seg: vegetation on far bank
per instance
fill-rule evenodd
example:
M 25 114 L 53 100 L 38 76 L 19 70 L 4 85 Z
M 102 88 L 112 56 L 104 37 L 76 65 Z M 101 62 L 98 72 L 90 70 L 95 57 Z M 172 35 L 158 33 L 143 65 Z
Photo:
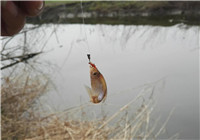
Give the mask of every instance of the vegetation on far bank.
M 83 2 L 79 1 L 45 1 L 45 5 L 48 7 L 52 7 L 60 5 L 73 6 L 78 5 L 80 6 L 81 2 L 83 5 L 88 4 L 91 6 L 87 9 L 85 9 L 89 11 L 92 10 L 104 10 L 102 11 L 111 10 L 128 8 L 138 8 L 142 10 L 142 9 L 151 8 L 161 7 L 170 5 L 168 1 L 140 1 L 142 2 L 136 1 L 81 1 Z
M 80 7 L 81 2 L 84 7 L 84 10 L 89 11 L 105 11 L 122 10 L 126 9 L 127 10 L 134 10 L 141 11 L 155 9 L 159 9 L 168 10 L 176 8 L 177 9 L 195 9 L 199 8 L 200 4 L 200 2 L 192 2 L 182 1 L 184 2 L 174 1 L 81 1 L 45 1 L 45 5 L 48 7 L 52 7 L 60 5 L 64 5 L 68 7 L 68 6 L 72 8 L 78 6 Z
M 45 1 L 45 5 L 48 7 L 52 7 L 60 5 L 64 5 L 70 9 L 74 9 L 78 7 L 80 8 L 81 2 L 84 7 L 84 11 L 100 11 L 109 12 L 115 10 L 119 11 L 122 10 L 140 11 L 144 11 L 149 10 L 149 11 L 154 10 L 163 10 L 180 9 L 184 10 L 193 9 L 199 9 L 200 5 L 200 2 L 196 1 L 197 2 L 181 1 L 183 2 L 177 1 L 81 1 Z
M 46 1 L 46 6 L 44 10 L 40 16 L 32 18 L 32 17 L 27 20 L 30 23 L 36 24 L 51 23 L 57 23 L 55 24 L 64 23 L 82 23 L 82 18 L 85 17 L 85 24 L 116 24 L 137 25 L 158 25 L 169 26 L 174 25 L 180 23 L 191 25 L 200 25 L 200 10 L 199 12 L 200 6 L 200 2 L 196 1 L 188 2 L 190 1 L 129 1 L 71 1 Z
M 59 5 L 64 4 L 69 4 L 79 2 L 77 1 L 60 1 L 56 0 L 52 1 L 45 0 L 45 6 L 46 6 L 50 7 Z

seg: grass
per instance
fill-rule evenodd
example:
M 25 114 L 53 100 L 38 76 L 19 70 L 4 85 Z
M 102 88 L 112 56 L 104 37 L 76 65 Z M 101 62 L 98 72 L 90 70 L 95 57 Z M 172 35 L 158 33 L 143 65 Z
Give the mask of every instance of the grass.
M 81 1 L 77 1 L 69 0 L 68 1 L 64 0 L 62 1 L 56 0 L 48 1 L 50 0 L 45 0 L 45 6 L 51 7 L 59 5 L 67 4 L 71 5 L 72 4 L 81 4 Z M 87 1 L 82 1 L 83 2 L 82 3 L 89 2 Z
M 81 139 L 103 139 L 101 140 L 110 139 L 125 139 L 140 138 L 138 139 L 147 138 L 151 138 L 151 139 L 155 138 L 153 132 L 154 134 L 153 128 L 149 128 L 149 122 L 151 111 L 148 106 L 152 103 L 144 104 L 139 108 L 137 112 L 131 115 L 128 112 L 128 108 L 135 103 L 138 99 L 143 96 L 139 96 L 134 99 L 127 104 L 123 106 L 117 111 L 113 115 L 96 119 L 93 120 L 89 118 L 84 110 L 88 110 L 91 104 L 85 104 L 68 110 L 58 114 L 53 114 L 47 117 L 49 121 L 43 120 L 44 124 L 42 129 L 37 129 L 39 130 L 34 132 L 36 137 L 29 138 L 32 140 L 53 139 L 70 139 L 74 140 Z M 81 118 L 75 119 L 78 115 L 79 117 L 81 113 Z M 67 116 L 66 119 L 62 117 Z M 110 124 L 112 121 L 112 125 Z
M 70 4 L 75 2 L 71 1 L 51 1 L 45 0 L 45 6 L 50 6 L 48 7 L 60 5 L 63 4 Z
M 6 77 L 2 80 L 1 95 L 1 120 L 2 140 L 7 139 L 24 139 L 28 134 L 28 133 L 33 126 L 34 128 L 34 124 L 38 117 L 34 112 L 35 108 L 34 105 L 36 101 L 40 96 L 44 94 L 47 88 L 47 80 L 46 83 L 42 77 L 42 76 L 34 78 L 27 74 L 17 76 L 13 77 Z
M 165 123 L 161 126 L 158 125 L 159 119 L 156 117 L 156 121 L 152 121 L 151 115 L 154 108 L 154 98 L 145 99 L 146 94 L 151 94 L 155 91 L 153 85 L 149 85 L 149 87 L 144 87 L 138 96 L 123 105 L 111 115 L 103 115 L 102 113 L 99 115 L 93 113 L 95 107 L 103 106 L 105 108 L 110 106 L 107 104 L 101 104 L 96 106 L 91 103 L 85 103 L 79 106 L 70 108 L 63 111 L 44 116 L 37 114 L 38 108 L 35 104 L 39 97 L 44 94 L 47 89 L 47 81 L 44 81 L 43 76 L 31 76 L 27 74 L 24 74 L 13 78 L 9 77 L 4 78 L 1 91 L 2 101 L 2 140 L 13 139 L 19 140 L 23 139 L 30 140 L 57 139 L 61 140 L 68 139 L 74 140 L 79 139 L 99 139 L 103 140 L 110 139 L 159 139 L 159 137 L 165 130 L 165 126 L 171 115 L 170 114 Z M 38 107 L 42 109 L 42 106 Z
M 152 2 L 144 1 L 95 1 L 86 1 L 82 0 L 83 6 L 88 3 L 90 3 L 90 5 L 85 7 L 84 6 L 84 10 L 89 11 L 110 11 L 114 10 L 127 9 L 127 10 L 132 8 L 133 9 L 144 10 L 148 8 L 156 8 L 162 6 L 168 5 L 168 2 L 164 2 L 156 1 Z M 49 0 L 45 1 L 45 5 L 49 7 L 53 7 L 54 6 L 66 4 L 67 5 L 75 4 L 76 5 L 80 5 L 81 3 L 81 1 L 70 1 L 72 0 L 64 1 L 58 1 L 60 0 L 52 1 L 47 1 Z
M 91 6 L 90 5 L 90 10 L 93 11 L 100 11 L 98 10 L 106 11 L 110 11 L 124 9 L 128 10 L 133 9 L 131 10 L 137 9 L 138 11 L 147 9 L 148 8 L 154 8 L 167 5 L 169 3 L 165 2 L 160 2 L 156 1 L 152 2 L 151 0 L 151 2 L 145 1 L 139 2 L 141 1 L 116 1 L 118 2 L 114 1 L 101 1 L 99 2 L 93 2 Z

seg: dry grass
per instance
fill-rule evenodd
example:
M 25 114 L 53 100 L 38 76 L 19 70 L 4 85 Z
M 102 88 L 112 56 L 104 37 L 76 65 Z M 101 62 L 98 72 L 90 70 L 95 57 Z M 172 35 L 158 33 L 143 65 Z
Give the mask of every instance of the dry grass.
M 1 115 L 2 121 L 1 119 L 2 129 L 2 139 L 23 139 L 27 136 L 29 131 L 32 126 L 34 126 L 33 123 L 38 119 L 37 115 L 33 113 L 35 109 L 34 105 L 37 100 L 40 96 L 44 94 L 47 88 L 47 83 L 42 76 L 34 77 L 28 74 L 23 74 L 23 75 L 12 77 L 7 77 L 2 80 L 1 91 Z
M 154 101 L 151 97 L 148 100 L 144 99 L 147 92 L 152 93 L 154 89 L 153 86 L 151 90 L 142 90 L 138 95 L 138 96 L 126 104 L 120 107 L 113 115 L 107 116 L 99 116 L 97 117 L 91 116 L 91 107 L 95 107 L 92 103 L 88 103 L 60 112 L 56 113 L 43 117 L 35 113 L 34 102 L 45 92 L 47 85 L 41 78 L 32 78 L 29 76 L 22 76 L 14 79 L 9 78 L 5 78 L 5 82 L 3 83 L 1 92 L 2 96 L 2 139 L 12 139 L 41 140 L 45 139 L 56 140 L 63 140 L 68 139 L 77 140 L 98 139 L 102 140 L 109 139 L 125 139 L 123 140 L 132 139 L 158 139 L 160 134 L 165 133 L 165 126 L 171 115 L 171 113 L 164 124 L 160 126 L 158 124 L 159 119 L 156 119 L 156 121 L 152 121 L 151 115 L 154 108 Z M 142 101 L 138 107 L 135 107 L 139 100 Z M 173 139 L 178 138 L 176 134 L 173 138 Z M 105 107 L 109 105 L 103 104 L 101 105 Z M 134 111 L 133 106 L 137 109 Z

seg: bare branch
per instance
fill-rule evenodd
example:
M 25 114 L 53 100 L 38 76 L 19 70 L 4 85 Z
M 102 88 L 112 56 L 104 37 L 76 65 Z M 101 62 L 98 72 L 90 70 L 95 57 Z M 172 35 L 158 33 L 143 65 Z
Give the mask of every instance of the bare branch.
M 16 56 L 8 58 L 3 59 L 2 61 L 8 60 L 11 59 L 20 59 L 18 60 L 17 60 L 14 62 L 5 66 L 1 67 L 1 71 L 2 70 L 15 65 L 21 62 L 25 62 L 30 59 L 42 53 L 43 52 L 38 52 L 36 53 L 26 54 L 24 55 Z

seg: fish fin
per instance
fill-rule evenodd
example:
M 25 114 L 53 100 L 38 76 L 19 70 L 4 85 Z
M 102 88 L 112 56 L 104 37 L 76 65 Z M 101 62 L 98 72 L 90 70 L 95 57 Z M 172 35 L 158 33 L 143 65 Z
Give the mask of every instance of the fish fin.
M 90 97 L 91 101 L 94 100 L 92 98 L 93 94 L 92 89 L 89 87 L 85 85 L 85 89 L 86 89 Z

